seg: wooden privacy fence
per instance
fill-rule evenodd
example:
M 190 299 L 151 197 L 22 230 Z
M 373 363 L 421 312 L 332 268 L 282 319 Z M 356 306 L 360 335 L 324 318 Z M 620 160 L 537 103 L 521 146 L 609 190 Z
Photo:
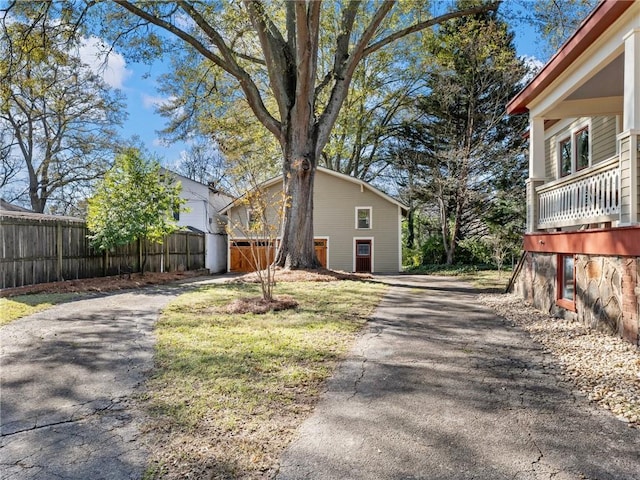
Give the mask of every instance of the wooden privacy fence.
M 136 242 L 105 252 L 92 249 L 87 238 L 88 230 L 83 221 L 67 217 L 31 214 L 12 214 L 0 213 L 0 250 L 2 254 L 0 261 L 0 289 L 63 280 L 69 280 L 114 275 L 124 272 L 139 272 L 146 252 L 147 256 L 145 271 L 151 272 L 202 269 L 205 264 L 205 243 L 204 234 L 187 231 L 174 233 L 165 238 L 162 244 L 149 242 Z

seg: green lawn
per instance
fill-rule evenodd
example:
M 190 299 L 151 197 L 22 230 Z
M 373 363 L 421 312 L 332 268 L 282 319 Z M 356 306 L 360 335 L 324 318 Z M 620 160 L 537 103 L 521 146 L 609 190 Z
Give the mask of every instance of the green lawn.
M 57 304 L 67 302 L 78 297 L 78 293 L 57 293 L 55 294 L 34 294 L 24 295 L 7 298 L 0 298 L 0 327 L 17 319 L 49 308 Z
M 511 268 L 501 270 L 481 268 L 471 265 L 428 265 L 408 270 L 407 273 L 412 274 L 423 275 L 453 276 L 469 282 L 482 293 L 500 293 L 504 292 L 512 274 Z
M 300 303 L 297 309 L 263 314 L 227 314 L 226 307 L 233 299 L 260 295 L 256 284 L 225 284 L 182 295 L 165 310 L 157 326 L 156 370 L 148 384 L 144 401 L 153 417 L 149 428 L 156 432 L 157 445 L 146 478 L 256 478 L 269 472 L 305 415 L 311 410 L 323 382 L 329 376 L 373 311 L 387 287 L 377 283 L 346 281 L 322 282 L 277 283 L 276 295 L 288 294 Z

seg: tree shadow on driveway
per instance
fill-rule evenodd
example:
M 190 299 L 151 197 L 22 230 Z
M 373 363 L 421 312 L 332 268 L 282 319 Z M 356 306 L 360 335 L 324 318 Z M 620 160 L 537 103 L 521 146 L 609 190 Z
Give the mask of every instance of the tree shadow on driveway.
M 103 478 L 139 478 L 144 470 L 146 459 L 144 448 L 139 439 L 140 414 L 129 401 L 131 395 L 153 365 L 153 326 L 160 310 L 177 292 L 185 291 L 179 287 L 162 287 L 99 296 L 70 302 L 12 323 L 0 329 L 0 340 L 2 361 L 0 411 L 1 436 L 0 465 L 8 478 L 61 478 L 70 479 Z

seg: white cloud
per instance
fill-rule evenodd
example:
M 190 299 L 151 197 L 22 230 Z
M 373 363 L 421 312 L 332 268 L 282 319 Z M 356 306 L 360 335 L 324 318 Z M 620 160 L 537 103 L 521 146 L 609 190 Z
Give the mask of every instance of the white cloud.
M 175 25 L 179 27 L 180 29 L 185 30 L 189 30 L 194 27 L 196 25 L 193 19 L 185 14 L 179 14 L 174 17 L 174 19 Z
M 524 55 L 520 57 L 523 60 L 529 71 L 529 73 L 525 76 L 524 81 L 525 83 L 529 81 L 543 68 L 544 64 L 541 60 L 536 57 L 527 55 Z
M 157 108 L 164 106 L 166 106 L 176 99 L 172 96 L 168 97 L 163 97 L 150 95 L 143 93 L 141 95 L 144 108 L 148 109 Z
M 81 60 L 92 68 L 96 73 L 100 74 L 108 85 L 114 88 L 122 88 L 125 81 L 128 77 L 132 75 L 132 71 L 126 68 L 126 61 L 122 55 L 113 51 L 109 52 L 105 63 L 104 60 L 107 49 L 105 44 L 98 37 L 92 36 L 83 40 L 79 49 L 79 55 Z
M 170 100 L 164 97 L 154 96 L 143 93 L 141 95 L 144 108 L 149 109 L 160 107 Z
M 164 139 L 156 137 L 152 141 L 152 145 L 155 147 L 159 147 L 166 148 L 170 146 L 170 142 L 169 142 Z

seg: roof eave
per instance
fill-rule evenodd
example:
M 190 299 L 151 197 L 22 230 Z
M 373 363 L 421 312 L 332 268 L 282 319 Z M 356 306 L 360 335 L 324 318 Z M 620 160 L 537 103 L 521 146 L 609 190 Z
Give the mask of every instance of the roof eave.
M 507 105 L 507 113 L 511 115 L 526 113 L 528 109 L 528 105 L 570 65 L 606 30 L 633 4 L 633 0 L 603 0 L 587 17 L 576 31 L 534 77 Z

